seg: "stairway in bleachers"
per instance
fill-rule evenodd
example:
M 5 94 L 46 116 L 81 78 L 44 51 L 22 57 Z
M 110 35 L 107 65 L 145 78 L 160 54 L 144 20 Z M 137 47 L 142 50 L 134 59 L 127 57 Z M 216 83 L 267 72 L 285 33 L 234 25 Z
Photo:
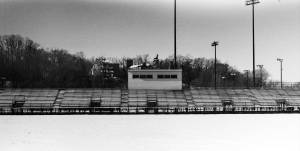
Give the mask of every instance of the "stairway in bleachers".
M 129 97 L 129 93 L 127 89 L 122 89 L 121 92 L 121 107 L 128 107 Z
M 147 94 L 146 100 L 147 98 L 147 107 L 157 107 L 157 98 L 156 94 L 152 91 L 149 91 Z
M 188 105 L 188 107 L 195 107 L 195 104 L 191 91 L 187 90 L 183 90 L 185 91 L 183 92 L 185 96 L 186 101 Z
M 54 104 L 53 102 L 53 107 L 54 109 L 58 109 L 60 107 L 61 103 L 61 98 L 59 97 L 61 92 L 63 93 L 63 91 L 58 90 L 57 95 L 56 93 Z

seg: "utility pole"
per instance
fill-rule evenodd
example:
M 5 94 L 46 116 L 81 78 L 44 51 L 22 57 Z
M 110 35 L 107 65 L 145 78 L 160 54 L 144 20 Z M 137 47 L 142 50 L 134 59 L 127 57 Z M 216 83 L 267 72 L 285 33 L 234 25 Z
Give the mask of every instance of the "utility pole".
M 283 59 L 279 58 L 277 58 L 277 62 L 278 60 L 280 62 L 280 66 L 281 76 L 281 90 L 283 86 L 282 85 L 282 65 Z
M 176 52 L 177 46 L 176 41 L 177 43 L 176 38 L 176 0 L 174 0 L 174 68 L 177 69 L 177 61 Z
M 262 71 L 263 65 L 258 65 L 256 66 L 260 68 L 260 77 L 261 81 L 260 79 L 261 83 L 260 81 L 260 86 L 263 87 L 263 78 Z
M 214 84 L 215 90 L 217 86 L 216 85 L 216 77 L 217 79 L 216 74 L 216 61 L 217 63 L 216 54 L 216 46 L 219 44 L 218 41 L 212 41 L 214 42 L 210 45 L 214 47 L 215 47 L 215 55 L 214 68 Z
M 247 85 L 247 89 L 249 89 L 249 70 L 244 70 L 245 73 L 246 71 L 247 82 L 246 80 Z
M 253 40 L 252 38 L 253 50 L 253 85 L 255 88 L 255 28 L 254 24 L 255 26 L 254 19 L 254 5 L 260 3 L 259 0 L 247 0 L 246 3 L 247 6 L 252 5 L 252 36 Z

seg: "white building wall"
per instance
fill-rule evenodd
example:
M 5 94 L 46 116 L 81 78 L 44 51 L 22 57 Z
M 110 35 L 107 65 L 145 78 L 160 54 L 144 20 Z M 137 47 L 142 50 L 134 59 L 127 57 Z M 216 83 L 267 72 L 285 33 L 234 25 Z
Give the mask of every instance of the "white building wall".
M 152 89 L 171 90 L 181 90 L 182 88 L 182 70 L 180 69 L 173 70 L 163 69 L 157 69 L 155 70 L 129 70 L 128 73 L 128 88 L 131 89 Z M 178 78 L 174 79 L 158 79 L 156 76 L 160 74 L 165 75 L 165 74 L 172 75 L 176 74 Z M 138 75 L 145 74 L 143 75 L 147 75 L 151 74 L 153 77 L 152 79 L 148 79 L 134 78 L 133 77 L 134 74 Z

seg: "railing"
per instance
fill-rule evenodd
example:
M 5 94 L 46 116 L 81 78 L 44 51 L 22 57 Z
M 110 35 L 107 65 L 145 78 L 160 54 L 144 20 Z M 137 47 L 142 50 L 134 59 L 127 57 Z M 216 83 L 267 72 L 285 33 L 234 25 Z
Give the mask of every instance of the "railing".
M 243 106 L 209 106 L 187 107 L 156 107 L 132 107 L 126 106 L 128 107 L 66 107 L 54 109 L 54 108 L 29 108 L 21 107 L 23 108 L 18 108 L 6 109 L 0 108 L 0 114 L 10 114 L 8 115 L 15 114 L 41 114 L 45 115 L 54 114 L 227 114 L 225 113 L 234 114 L 243 114 L 258 113 L 256 114 L 263 113 L 300 113 L 300 107 L 294 107 L 286 106 L 288 107 L 272 106 L 268 106 L 264 107 L 250 106 L 247 107 Z
M 279 82 L 269 82 L 261 84 L 260 83 L 256 83 L 255 87 L 250 82 L 248 85 L 243 83 L 227 82 L 228 83 L 224 82 L 225 83 L 217 83 L 217 88 L 222 89 L 236 89 L 243 88 L 241 89 L 247 88 L 252 89 L 250 88 L 257 88 L 274 89 L 281 89 L 281 83 Z M 210 88 L 214 88 L 214 83 L 212 82 L 201 82 L 193 81 L 195 82 L 191 82 L 190 85 L 192 87 L 201 87 Z M 300 82 L 283 82 L 282 85 L 282 89 L 300 89 Z
M 300 82 L 283 82 L 282 84 L 282 88 L 285 89 L 300 89 Z M 277 89 L 281 88 L 281 82 L 269 82 L 264 86 L 267 88 L 277 88 Z

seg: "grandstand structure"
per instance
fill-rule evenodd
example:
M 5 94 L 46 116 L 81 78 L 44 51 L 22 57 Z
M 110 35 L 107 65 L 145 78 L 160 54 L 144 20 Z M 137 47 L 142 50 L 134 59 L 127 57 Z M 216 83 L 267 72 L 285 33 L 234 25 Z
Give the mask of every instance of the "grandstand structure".
M 215 114 L 220 113 L 300 113 L 300 89 L 223 89 L 201 88 L 190 88 L 192 89 L 174 90 L 161 90 L 139 89 L 51 89 L 6 89 L 0 90 L 0 114 L 150 114 L 166 114 L 177 113 L 182 114 L 211 113 Z

